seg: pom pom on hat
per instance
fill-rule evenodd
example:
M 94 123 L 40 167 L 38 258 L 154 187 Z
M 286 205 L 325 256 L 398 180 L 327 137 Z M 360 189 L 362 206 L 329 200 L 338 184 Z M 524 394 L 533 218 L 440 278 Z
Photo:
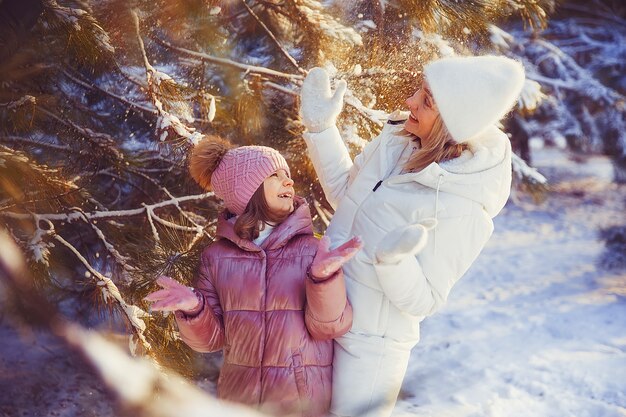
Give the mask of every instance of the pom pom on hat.
M 233 148 L 232 144 L 218 136 L 205 136 L 202 140 L 197 143 L 194 147 L 190 157 L 190 161 L 189 170 L 192 177 L 204 190 L 211 190 L 211 178 L 226 152 Z
M 199 185 L 207 190 L 212 190 L 218 198 L 222 199 L 227 209 L 237 215 L 242 215 L 252 196 L 263 183 L 265 179 L 280 169 L 284 169 L 290 176 L 290 171 L 286 161 L 280 153 L 272 148 L 261 146 L 246 146 L 234 148 L 228 141 L 215 136 L 208 136 L 199 142 L 192 152 L 190 160 L 190 173 Z
M 519 62 L 502 56 L 481 56 L 477 57 L 453 57 L 440 59 L 427 64 L 424 69 L 424 75 L 431 89 L 435 103 L 445 125 L 456 142 L 461 143 L 468 141 L 501 119 L 512 107 L 518 98 L 524 84 L 525 74 L 523 67 Z

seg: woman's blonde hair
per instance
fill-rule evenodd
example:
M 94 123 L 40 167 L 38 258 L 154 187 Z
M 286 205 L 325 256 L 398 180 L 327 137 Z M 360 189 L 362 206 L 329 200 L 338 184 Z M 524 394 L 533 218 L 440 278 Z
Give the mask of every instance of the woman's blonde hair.
M 404 171 L 409 172 L 419 172 L 433 162 L 441 162 L 459 157 L 464 150 L 468 148 L 467 144 L 455 142 L 445 125 L 440 115 L 437 114 L 433 127 L 429 135 L 428 140 L 422 141 L 422 147 L 412 154 L 404 167 Z

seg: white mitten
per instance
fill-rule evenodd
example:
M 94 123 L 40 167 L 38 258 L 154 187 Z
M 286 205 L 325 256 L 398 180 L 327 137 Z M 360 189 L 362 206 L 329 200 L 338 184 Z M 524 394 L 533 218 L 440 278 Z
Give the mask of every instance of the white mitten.
M 300 111 L 303 123 L 307 130 L 312 133 L 320 132 L 334 125 L 338 116 L 341 112 L 343 105 L 343 99 L 347 86 L 346 82 L 342 80 L 337 82 L 334 94 L 331 92 L 329 76 L 325 70 L 318 67 L 316 67 L 310 70 L 303 83 L 301 90 L 301 107 Z
M 430 218 L 420 222 L 406 226 L 402 226 L 388 233 L 379 243 L 375 251 L 376 259 L 378 263 L 394 264 L 399 262 L 407 256 L 415 256 L 424 249 L 428 240 L 428 231 L 434 228 L 437 224 L 437 219 Z

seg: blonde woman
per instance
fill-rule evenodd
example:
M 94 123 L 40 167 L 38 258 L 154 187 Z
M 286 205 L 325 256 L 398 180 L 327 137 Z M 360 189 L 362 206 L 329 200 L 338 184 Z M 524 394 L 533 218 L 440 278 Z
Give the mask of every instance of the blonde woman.
M 411 350 L 419 340 L 419 323 L 444 305 L 452 287 L 476 259 L 493 231 L 493 220 L 509 198 L 511 179 L 511 147 L 507 136 L 495 126 L 516 101 L 524 81 L 524 70 L 520 64 L 504 56 L 442 58 L 425 66 L 423 82 L 406 102 L 409 112 L 392 114 L 380 135 L 371 141 L 353 162 L 334 123 L 342 108 L 346 83 L 340 80 L 333 95 L 328 76 L 322 68 L 311 69 L 301 91 L 301 116 L 307 131 L 304 136 L 314 165 L 327 198 L 335 213 L 326 233 L 335 245 L 354 235 L 361 235 L 364 249 L 344 266 L 348 296 L 353 308 L 353 325 L 349 332 L 336 340 L 334 359 L 332 413 L 339 416 L 387 416 L 391 414 L 405 374 Z

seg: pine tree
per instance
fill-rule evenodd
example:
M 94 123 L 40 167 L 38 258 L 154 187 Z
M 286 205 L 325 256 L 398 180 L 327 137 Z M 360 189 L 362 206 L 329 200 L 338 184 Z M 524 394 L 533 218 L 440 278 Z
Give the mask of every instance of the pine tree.
M 500 50 L 522 60 L 527 70 L 527 77 L 541 83 L 542 103 L 533 114 L 517 114 L 513 119 L 521 136 L 534 139 L 542 143 L 555 144 L 581 154 L 598 153 L 610 156 L 614 162 L 616 182 L 624 182 L 626 175 L 626 132 L 625 77 L 626 63 L 623 59 L 626 42 L 626 8 L 621 2 L 596 0 L 591 2 L 571 1 L 562 5 L 552 19 L 550 26 L 539 32 L 529 32 L 516 25 L 511 25 L 509 34 L 495 28 L 492 31 L 492 37 Z
M 163 364 L 189 373 L 191 353 L 178 339 L 172 317 L 149 313 L 143 297 L 155 288 L 155 278 L 163 273 L 190 284 L 192 280 L 200 250 L 213 240 L 218 201 L 191 181 L 186 170 L 187 153 L 204 134 L 218 134 L 239 145 L 254 144 L 276 147 L 285 155 L 295 176 L 297 192 L 310 200 L 317 230 L 321 233 L 332 215 L 306 153 L 298 111 L 298 92 L 307 69 L 319 64 L 326 67 L 334 79 L 346 79 L 350 88 L 339 124 L 348 144 L 355 155 L 367 140 L 378 133 L 388 112 L 401 107 L 406 95 L 414 89 L 424 63 L 436 56 L 497 50 L 524 59 L 528 69 L 538 67 L 533 48 L 524 48 L 511 36 L 494 25 L 513 25 L 516 38 L 540 39 L 554 5 L 552 0 L 393 1 L 239 0 L 120 1 L 54 0 L 31 1 L 43 11 L 37 20 L 35 7 L 19 17 L 13 0 L 0 2 L 0 19 L 20 23 L 1 25 L 0 40 L 6 43 L 0 69 L 0 221 L 28 257 L 38 288 L 51 300 L 73 300 L 69 314 L 87 324 L 102 323 L 125 324 L 131 336 L 131 349 L 151 356 Z M 565 107 L 556 90 L 548 99 L 537 83 L 529 82 L 515 118 L 521 131 L 531 137 L 536 120 L 578 121 L 581 130 L 597 126 L 587 134 L 601 136 L 606 123 L 595 117 L 601 109 L 581 104 L 578 109 L 596 122 L 570 115 L 545 115 Z M 516 173 L 542 189 L 546 180 L 517 157 Z M 607 92 L 608 106 L 616 106 L 623 96 Z M 611 139 L 623 154 L 623 139 Z M 536 42 L 536 48 L 552 48 L 549 43 Z

